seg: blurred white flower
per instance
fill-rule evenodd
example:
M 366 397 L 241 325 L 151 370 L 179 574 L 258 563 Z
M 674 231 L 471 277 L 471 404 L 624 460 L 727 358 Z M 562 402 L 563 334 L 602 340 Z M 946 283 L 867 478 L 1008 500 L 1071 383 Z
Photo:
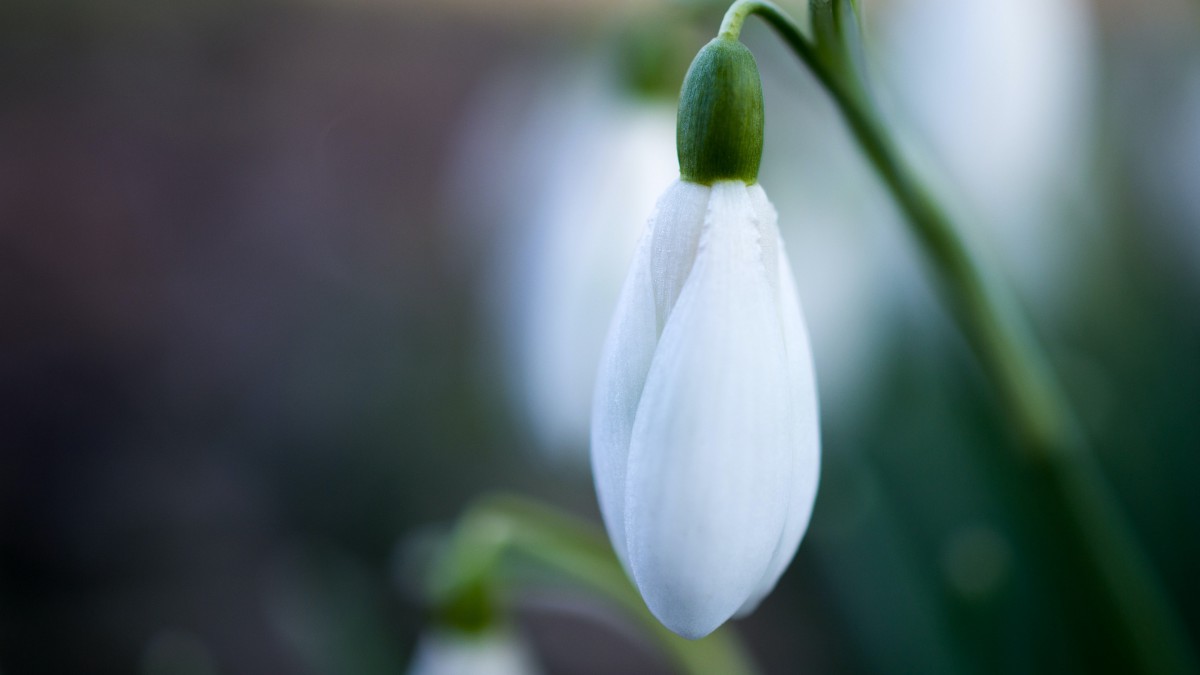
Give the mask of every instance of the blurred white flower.
M 1067 287 L 1077 264 L 1078 232 L 1071 229 L 1068 201 L 1087 187 L 1086 141 L 1092 130 L 1094 31 L 1086 4 L 1078 0 L 901 0 L 890 7 L 881 25 L 880 62 L 901 110 L 908 115 L 921 145 L 927 146 L 964 197 L 972 226 L 979 223 L 983 241 L 996 249 L 996 255 L 1030 300 L 1056 302 L 1055 292 Z
M 1094 75 L 1094 38 L 1090 15 L 1079 0 L 900 0 L 867 7 L 870 64 L 879 72 L 873 83 L 891 119 L 906 121 L 902 133 L 913 157 L 930 163 L 925 172 L 950 182 L 942 194 L 960 199 L 956 211 L 974 243 L 984 246 L 1020 287 L 1022 299 L 1046 313 L 1068 298 L 1082 234 L 1063 218 L 1072 199 L 1087 188 L 1086 153 Z M 756 50 L 767 91 L 769 120 L 761 176 L 764 183 L 786 187 L 771 194 L 781 212 L 804 215 L 794 223 L 782 222 L 809 323 L 826 421 L 851 429 L 876 392 L 882 352 L 903 319 L 935 341 L 945 329 L 942 311 L 925 277 L 920 257 L 897 210 L 824 90 L 762 26 L 750 24 L 746 31 Z
M 480 195 L 481 213 L 472 219 L 496 227 L 494 273 L 485 279 L 492 321 L 501 344 L 505 378 L 539 448 L 553 456 L 583 460 L 587 449 L 591 397 L 605 330 L 640 233 L 640 220 L 652 209 L 658 194 L 679 172 L 674 150 L 675 101 L 640 99 L 620 90 L 607 63 L 567 66 L 556 76 L 543 78 L 546 85 L 529 96 L 533 103 L 526 110 L 509 106 L 509 115 L 495 115 L 517 88 L 507 76 L 495 94 L 480 101 L 487 127 L 476 124 L 468 139 L 472 154 L 467 156 L 456 194 Z
M 1181 222 L 1190 222 L 1192 226 L 1183 228 L 1181 242 L 1191 253 L 1200 253 L 1200 191 L 1197 187 L 1197 178 L 1200 174 L 1200 60 L 1196 60 L 1175 93 L 1175 99 L 1169 102 L 1170 107 L 1165 124 L 1159 130 L 1155 146 L 1160 152 L 1161 162 L 1149 172 L 1162 183 L 1165 200 Z
M 789 256 L 804 303 L 819 381 L 820 395 L 825 422 L 854 426 L 861 417 L 863 406 L 877 389 L 880 359 L 896 314 L 911 309 L 896 300 L 921 282 L 916 261 L 891 203 L 822 87 L 797 69 L 794 56 L 781 50 L 763 49 L 759 59 L 769 96 L 769 119 L 783 121 L 768 125 L 761 174 L 763 183 L 787 188 L 772 190 L 772 199 L 783 214 L 802 214 L 802 218 L 786 218 L 779 224 L 790 244 Z
M 541 673 L 525 645 L 511 631 L 503 629 L 491 629 L 476 633 L 467 633 L 450 629 L 437 629 L 426 633 L 420 637 L 407 675 L 537 675 Z
M 1194 290 L 1200 290 L 1200 191 L 1197 187 L 1197 178 L 1200 174 L 1200 52 L 1184 56 L 1168 51 L 1174 63 L 1152 60 L 1129 76 L 1118 96 L 1127 107 L 1123 114 L 1126 133 L 1130 135 L 1131 153 L 1134 164 L 1131 176 L 1148 201 L 1150 216 L 1144 224 L 1159 228 L 1153 241 L 1159 247 L 1158 255 L 1181 273 L 1181 279 Z M 1152 68 L 1155 74 L 1153 78 L 1147 78 L 1141 73 Z
M 779 238 L 775 212 L 760 185 L 720 180 L 710 187 L 679 180 L 664 193 L 639 246 L 619 300 L 600 363 L 593 413 L 592 458 L 602 513 L 615 548 L 654 615 L 674 632 L 691 639 L 705 636 L 733 615 L 749 613 L 771 590 L 791 560 L 808 525 L 817 485 L 819 466 L 818 412 L 810 352 L 791 269 Z

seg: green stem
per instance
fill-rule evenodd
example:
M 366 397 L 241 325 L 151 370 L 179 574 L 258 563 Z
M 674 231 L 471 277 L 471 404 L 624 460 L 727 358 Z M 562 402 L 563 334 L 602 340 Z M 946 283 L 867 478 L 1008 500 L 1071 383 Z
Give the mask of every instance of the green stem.
M 853 20 L 841 14 L 844 0 L 817 0 L 813 2 L 816 44 L 806 37 L 797 23 L 773 3 L 760 0 L 737 0 L 726 13 L 719 35 L 736 39 L 746 18 L 755 13 L 768 23 L 829 92 L 862 149 L 896 201 L 923 250 L 953 316 L 1005 402 L 1034 470 L 1045 474 L 1060 497 L 1101 576 L 1136 658 L 1146 673 L 1200 673 L 1188 637 L 1081 432 L 1074 413 L 1012 296 L 972 253 L 947 212 L 913 170 L 872 105 L 866 83 L 847 66 L 851 59 L 837 30 L 839 21 Z
M 506 590 L 527 583 L 527 579 L 509 573 L 505 564 L 510 555 L 532 562 L 585 588 L 614 604 L 648 630 L 680 670 L 691 675 L 753 675 L 757 672 L 735 634 L 728 628 L 721 628 L 701 640 L 689 641 L 671 632 L 650 614 L 636 589 L 632 586 L 603 533 L 587 523 L 532 501 L 512 496 L 491 496 L 480 501 L 463 515 L 456 528 L 447 553 L 434 569 L 431 594 L 436 605 L 443 609 L 478 603 L 481 589 Z

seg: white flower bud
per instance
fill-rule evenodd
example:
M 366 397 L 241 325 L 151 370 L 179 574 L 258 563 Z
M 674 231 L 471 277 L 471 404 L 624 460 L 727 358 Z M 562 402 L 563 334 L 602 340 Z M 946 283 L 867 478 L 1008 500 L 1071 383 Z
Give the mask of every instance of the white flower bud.
M 750 612 L 771 589 L 791 561 L 809 522 L 819 471 L 818 413 L 810 350 L 791 269 L 779 238 L 775 212 L 760 185 L 722 179 L 710 187 L 679 180 L 664 193 L 637 252 L 621 296 L 601 360 L 593 408 L 592 461 L 602 513 L 615 548 L 654 615 L 677 634 L 694 639 L 708 634 L 732 616 Z

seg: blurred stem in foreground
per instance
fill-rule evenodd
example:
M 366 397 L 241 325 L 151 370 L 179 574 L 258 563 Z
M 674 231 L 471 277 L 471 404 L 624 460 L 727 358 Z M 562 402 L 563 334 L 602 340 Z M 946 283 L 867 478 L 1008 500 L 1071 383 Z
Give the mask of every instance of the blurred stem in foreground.
M 637 590 L 633 587 L 604 535 L 588 523 L 541 504 L 515 496 L 497 495 L 483 498 L 462 515 L 441 558 L 434 563 L 430 595 L 443 620 L 463 629 L 480 629 L 494 621 L 495 595 L 530 584 L 527 578 L 509 572 L 506 562 L 527 561 L 594 593 L 634 618 L 656 641 L 680 670 L 691 675 L 753 675 L 757 672 L 733 631 L 723 627 L 702 640 L 689 641 L 671 632 L 650 614 Z
M 921 246 L 951 312 L 1000 393 L 1021 438 L 1027 466 L 1050 486 L 1080 537 L 1101 578 L 1131 650 L 1143 673 L 1197 673 L 1197 662 L 1187 634 L 1100 469 L 1071 408 L 1011 294 L 989 274 L 971 252 L 946 210 L 911 167 L 872 102 L 863 64 L 856 0 L 810 0 L 812 39 L 805 35 L 796 22 L 773 3 L 757 0 L 738 0 L 729 8 L 719 34 L 736 39 L 746 18 L 756 13 L 773 28 L 828 91 L 862 149 L 901 209 Z

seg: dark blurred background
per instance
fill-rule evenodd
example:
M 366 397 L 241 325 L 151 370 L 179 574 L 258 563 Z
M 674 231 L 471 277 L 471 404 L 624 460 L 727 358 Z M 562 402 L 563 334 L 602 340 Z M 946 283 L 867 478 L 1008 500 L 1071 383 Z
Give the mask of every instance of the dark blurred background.
M 430 618 L 420 590 L 420 546 L 481 493 L 512 489 L 597 520 L 585 454 L 587 381 L 631 240 L 673 171 L 673 98 L 690 57 L 715 31 L 723 7 L 694 3 L 542 2 L 97 2 L 9 0 L 0 9 L 0 673 L 396 673 L 405 671 Z M 770 131 L 762 181 L 779 208 L 813 332 L 825 423 L 822 483 L 810 531 L 791 570 L 757 615 L 736 625 L 765 673 L 938 673 L 1129 672 L 1127 645 L 1103 643 L 1105 606 L 1076 564 L 1014 459 L 1013 436 L 975 362 L 934 302 L 902 229 L 817 88 L 760 25 L 744 35 L 762 63 Z M 1014 282 L 1081 413 L 1115 489 L 1193 642 L 1200 636 L 1200 61 L 1200 6 L 1181 0 L 1023 3 L 1013 26 L 985 11 L 975 26 L 998 40 L 952 40 L 957 24 L 931 22 L 943 0 L 865 2 L 880 87 L 971 209 L 997 225 L 976 234 Z M 518 632 L 545 673 L 667 672 L 663 658 L 599 601 L 554 592 L 515 600 Z M 978 63 L 908 87 L 929 64 L 959 64 L 974 45 L 996 49 Z M 1029 138 L 1029 152 L 988 164 L 1017 143 Z M 928 115 L 920 107 L 943 93 L 949 102 Z M 1067 33 L 1024 36 L 1046 22 Z M 1068 7 L 1043 22 L 1039 5 Z M 967 125 L 943 138 L 944 118 Z M 1038 81 L 1062 61 L 1061 80 Z

